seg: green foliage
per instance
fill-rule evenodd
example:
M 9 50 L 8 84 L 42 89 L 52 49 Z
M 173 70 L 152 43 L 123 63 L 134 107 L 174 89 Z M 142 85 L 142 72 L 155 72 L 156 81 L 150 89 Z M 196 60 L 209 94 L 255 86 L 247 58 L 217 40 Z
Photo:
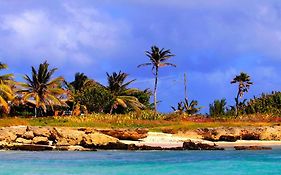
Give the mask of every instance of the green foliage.
M 212 104 L 209 105 L 209 115 L 213 117 L 215 116 L 216 117 L 225 115 L 227 110 L 226 103 L 227 105 L 226 100 L 227 99 L 223 99 L 219 100 L 215 100 Z
M 58 68 L 49 69 L 49 65 L 46 60 L 44 63 L 40 64 L 38 70 L 36 70 L 36 68 L 32 66 L 32 71 L 31 76 L 26 75 L 22 78 L 24 78 L 26 82 L 20 84 L 22 88 L 22 89 L 18 92 L 22 94 L 22 100 L 29 103 L 33 104 L 36 108 L 41 109 L 45 112 L 47 111 L 47 107 L 49 107 L 53 108 L 53 106 L 61 106 L 65 105 L 64 101 L 63 101 L 62 97 L 65 92 L 62 88 L 62 86 L 64 79 L 63 77 L 59 77 L 52 79 L 53 74 L 54 74 L 57 69 Z
M 281 92 L 273 92 L 270 94 L 262 94 L 261 97 L 257 98 L 255 96 L 252 100 L 251 98 L 248 103 L 244 106 L 244 110 L 246 114 L 256 114 L 254 113 L 268 114 L 281 115 Z
M 14 99 L 14 94 L 12 86 L 14 83 L 13 78 L 13 74 L 2 74 L 4 75 L 0 75 L 0 108 L 2 113 L 2 111 L 6 114 L 8 114 L 10 109 L 10 107 L 8 103 L 8 101 L 10 101 Z M 7 65 L 0 62 L 0 70 L 7 69 L 8 67 Z
M 73 82 L 70 83 L 70 84 L 73 88 L 75 91 L 80 91 L 84 86 L 89 79 L 88 78 L 84 73 L 79 73 L 79 72 L 75 74 L 75 78 Z
M 114 72 L 111 74 L 107 74 L 108 84 L 107 88 L 110 93 L 111 93 L 113 101 L 112 106 L 111 104 L 110 114 L 114 111 L 119 113 L 120 107 L 126 110 L 128 107 L 133 110 L 138 111 L 142 109 L 146 107 L 139 101 L 137 97 L 134 96 L 134 94 L 139 92 L 140 90 L 132 88 L 128 88 L 128 87 L 131 83 L 135 81 L 136 80 L 132 80 L 127 82 L 125 81 L 128 76 L 129 75 L 120 71 L 119 72 L 119 73 Z
M 141 91 L 143 90 L 139 90 L 131 94 L 134 96 L 138 99 L 140 103 L 142 103 L 145 107 L 147 109 L 152 109 L 152 103 L 151 105 L 150 100 L 152 93 L 153 92 L 149 91 L 149 89 L 144 89 L 146 90 Z
M 192 115 L 196 114 L 200 111 L 202 107 L 198 107 L 198 102 L 197 100 L 193 100 L 189 103 L 187 99 L 186 99 L 183 101 L 179 102 L 177 108 L 173 107 L 171 108 L 175 111 L 174 112 L 182 114 L 186 113 L 184 114 Z
M 105 113 L 109 112 L 113 97 L 109 91 L 104 87 L 98 84 L 92 84 L 88 86 L 82 88 L 81 91 L 76 94 L 74 98 L 75 102 L 79 102 L 81 105 L 85 105 L 89 113 L 90 112 L 97 112 L 95 113 L 101 112 L 105 112 Z

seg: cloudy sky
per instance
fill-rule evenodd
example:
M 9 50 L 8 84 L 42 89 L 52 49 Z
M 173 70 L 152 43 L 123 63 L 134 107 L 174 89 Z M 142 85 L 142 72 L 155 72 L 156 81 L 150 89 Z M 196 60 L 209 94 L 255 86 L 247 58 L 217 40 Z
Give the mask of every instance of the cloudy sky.
M 244 71 L 251 75 L 254 84 L 245 98 L 274 90 L 280 90 L 281 60 L 281 0 L 148 0 L 51 0 L 47 1 L 29 0 L 12 0 L 10 1 L 0 1 L 0 61 L 9 64 L 9 72 L 13 72 L 17 77 L 17 81 L 25 73 L 29 74 L 31 65 L 36 66 L 46 59 L 53 67 L 59 67 L 57 75 L 62 75 L 69 81 L 73 80 L 75 72 L 83 72 L 91 78 L 106 84 L 106 73 L 121 70 L 130 74 L 131 79 L 138 79 L 132 86 L 142 88 L 153 88 L 153 78 L 150 68 L 136 68 L 139 64 L 149 61 L 143 52 L 153 45 L 170 49 L 176 56 L 169 61 L 177 64 L 177 68 L 164 68 L 160 70 L 159 98 L 161 111 L 166 112 L 171 111 L 170 107 L 184 98 L 183 81 L 183 74 L 186 73 L 188 78 L 188 92 L 189 98 L 198 100 L 201 106 L 204 106 L 203 112 L 207 112 L 209 103 L 216 99 L 227 98 L 229 105 L 233 104 L 236 86 L 230 84 L 231 79 L 237 74 Z

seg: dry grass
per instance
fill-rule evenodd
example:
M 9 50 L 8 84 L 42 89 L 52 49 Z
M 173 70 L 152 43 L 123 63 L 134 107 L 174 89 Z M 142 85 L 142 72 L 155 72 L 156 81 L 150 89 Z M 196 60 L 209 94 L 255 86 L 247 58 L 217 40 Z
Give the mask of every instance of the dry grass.
M 264 120 L 256 121 L 236 119 L 212 119 L 199 117 L 179 118 L 171 120 L 165 120 L 165 116 L 163 116 L 157 120 L 152 120 L 144 119 L 129 115 L 120 115 L 98 114 L 93 114 L 86 116 L 72 116 L 54 117 L 32 118 L 4 118 L 0 119 L 0 126 L 26 125 L 39 126 L 54 126 L 77 127 L 91 127 L 104 129 L 107 128 L 147 128 L 153 131 L 171 131 L 173 132 L 190 130 L 200 128 L 209 128 L 220 127 L 224 126 L 227 127 L 260 126 L 268 126 L 277 124 L 281 123 L 280 121 L 270 121 Z
M 1 118 L 0 121 L 0 126 L 5 127 L 9 126 L 22 125 L 29 125 L 29 123 L 26 119 L 22 118 L 19 118 L 15 117 L 17 118 Z

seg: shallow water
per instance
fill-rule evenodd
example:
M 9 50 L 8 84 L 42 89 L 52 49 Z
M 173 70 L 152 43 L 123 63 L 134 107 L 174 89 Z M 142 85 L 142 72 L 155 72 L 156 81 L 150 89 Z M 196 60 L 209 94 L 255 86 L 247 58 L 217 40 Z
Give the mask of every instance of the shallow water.
M 87 175 L 154 175 L 167 174 L 171 175 L 184 174 L 206 174 L 210 175 L 227 174 L 251 175 L 266 174 L 281 174 L 281 150 L 271 150 L 267 151 L 147 151 L 143 152 L 139 151 L 135 152 L 129 151 L 109 151 L 87 152 L 32 152 L 10 151 L 0 152 L 0 175 Z

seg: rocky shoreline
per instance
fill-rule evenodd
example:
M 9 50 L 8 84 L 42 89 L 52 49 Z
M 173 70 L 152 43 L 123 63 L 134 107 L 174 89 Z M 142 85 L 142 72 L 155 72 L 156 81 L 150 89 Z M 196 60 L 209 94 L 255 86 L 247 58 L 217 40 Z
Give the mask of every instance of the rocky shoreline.
M 99 130 L 92 128 L 78 128 L 56 127 L 14 126 L 0 128 L 0 149 L 5 150 L 47 151 L 55 150 L 60 151 L 95 151 L 100 149 L 105 150 L 223 150 L 227 148 L 222 145 L 228 143 L 232 143 L 231 148 L 238 150 L 267 150 L 272 148 L 267 146 L 251 145 L 247 144 L 245 145 L 238 144 L 237 140 L 277 140 L 281 141 L 281 126 L 252 128 L 254 127 L 242 128 L 211 128 L 199 129 L 185 133 L 186 136 L 178 136 L 174 134 L 154 133 L 149 132 L 148 129 L 108 129 Z M 224 144 L 220 144 L 222 140 Z M 279 146 L 281 145 L 278 141 Z

